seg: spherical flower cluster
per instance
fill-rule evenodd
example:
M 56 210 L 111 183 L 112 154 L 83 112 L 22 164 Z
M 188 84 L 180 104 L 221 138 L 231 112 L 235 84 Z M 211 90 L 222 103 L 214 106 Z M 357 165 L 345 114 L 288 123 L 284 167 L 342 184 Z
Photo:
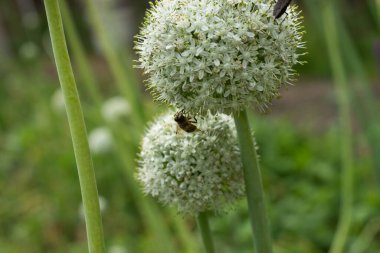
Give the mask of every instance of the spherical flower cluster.
M 235 127 L 232 118 L 223 114 L 212 115 L 208 114 L 198 120 L 197 126 L 200 131 L 189 133 L 177 128 L 177 124 L 173 119 L 174 112 L 158 119 L 148 130 L 143 140 L 137 177 L 142 183 L 145 192 L 157 198 L 160 202 L 176 207 L 180 213 L 194 215 L 207 210 L 223 210 L 244 194 L 243 173 Z
M 51 98 L 51 105 L 53 110 L 57 113 L 65 113 L 65 103 L 63 93 L 61 89 L 57 89 L 53 94 Z
M 296 7 L 292 5 L 287 9 L 287 15 L 276 20 L 272 15 L 274 0 L 162 0 L 157 2 L 149 12 L 141 31 L 137 38 L 136 49 L 139 55 L 139 65 L 149 76 L 148 85 L 157 99 L 194 113 L 202 113 L 207 111 L 228 113 L 238 111 L 248 107 L 253 107 L 262 111 L 266 109 L 273 99 L 279 96 L 279 88 L 290 83 L 294 78 L 295 73 L 292 68 L 295 64 L 300 63 L 298 49 L 303 47 L 300 14 Z
M 101 109 L 101 113 L 103 117 L 106 121 L 113 122 L 122 119 L 123 117 L 127 117 L 130 113 L 131 109 L 129 104 L 127 100 L 125 98 L 117 96 L 118 97 L 113 97 L 105 101 Z
M 113 139 L 111 131 L 106 127 L 99 127 L 94 129 L 89 133 L 88 140 L 91 153 L 95 155 L 102 154 L 104 154 L 108 152 L 112 149 L 113 143 Z

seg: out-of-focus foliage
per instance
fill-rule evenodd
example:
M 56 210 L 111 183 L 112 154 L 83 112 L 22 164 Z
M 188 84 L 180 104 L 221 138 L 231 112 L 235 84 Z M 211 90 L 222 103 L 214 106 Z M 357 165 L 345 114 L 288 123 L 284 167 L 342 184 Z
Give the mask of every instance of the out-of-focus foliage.
M 67 252 L 71 253 L 86 252 L 85 226 L 81 212 L 81 199 L 79 185 L 67 122 L 58 91 L 59 85 L 52 60 L 42 1 L 19 0 L 0 2 L 0 252 Z M 304 0 L 301 6 L 305 14 L 305 25 L 308 54 L 305 59 L 309 63 L 299 68 L 301 79 L 299 83 L 283 93 L 283 98 L 276 102 L 271 115 L 255 115 L 251 121 L 257 139 L 276 252 L 283 253 L 323 253 L 328 251 L 336 228 L 339 215 L 341 158 L 340 151 L 340 131 L 337 125 L 337 112 L 321 21 L 322 0 Z M 100 105 L 96 105 L 85 87 L 82 73 L 77 68 L 79 62 L 73 61 L 89 134 L 98 128 L 107 129 L 111 133 L 93 137 L 101 151 L 92 153 L 99 191 L 103 205 L 103 221 L 108 253 L 145 252 L 159 253 L 156 234 L 148 224 L 146 216 L 153 209 L 169 234 L 170 242 L 177 252 L 200 252 L 196 228 L 193 218 L 179 216 L 152 201 L 152 209 L 142 204 L 135 185 L 131 184 L 142 129 L 137 129 L 128 114 L 111 123 L 105 119 Z M 340 34 L 347 33 L 342 45 L 351 93 L 353 135 L 355 156 L 354 209 L 346 253 L 375 253 L 380 251 L 380 196 L 375 162 L 379 154 L 373 142 L 379 120 L 358 110 L 372 100 L 370 108 L 379 111 L 377 91 L 378 91 L 380 11 L 375 1 L 351 1 L 337 1 L 336 15 Z M 97 89 L 102 96 L 102 104 L 109 98 L 122 95 L 104 58 L 103 50 L 88 18 L 84 1 L 67 1 L 79 36 L 84 47 L 88 64 L 97 83 Z M 109 30 L 117 26 L 121 34 L 110 34 L 115 49 L 119 56 L 131 54 L 131 35 L 136 33 L 147 1 L 120 0 L 116 1 L 95 0 L 102 4 L 104 23 Z M 251 234 L 245 200 L 227 214 L 214 217 L 210 220 L 218 253 L 251 252 Z M 153 103 L 141 84 L 140 90 L 144 97 L 145 112 L 150 120 L 165 108 Z M 369 95 L 357 97 L 366 81 L 369 86 Z M 120 57 L 125 66 L 132 66 L 131 57 Z

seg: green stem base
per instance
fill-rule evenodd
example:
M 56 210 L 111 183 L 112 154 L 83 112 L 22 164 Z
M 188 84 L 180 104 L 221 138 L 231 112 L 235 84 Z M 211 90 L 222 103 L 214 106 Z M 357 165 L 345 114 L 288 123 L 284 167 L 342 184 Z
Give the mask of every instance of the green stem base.
M 251 133 L 249 125 L 246 111 L 242 111 L 234 115 L 234 118 L 236 126 L 244 172 L 244 178 L 251 225 L 253 232 L 253 237 L 255 248 L 257 253 L 272 253 L 272 245 L 269 224 L 266 212 L 264 197 L 263 187 L 257 154 Z
M 44 0 L 49 29 L 56 66 L 64 97 L 68 119 L 74 150 L 78 172 L 81 191 L 83 202 L 89 251 L 91 253 L 105 253 L 104 240 L 97 188 L 93 166 L 88 143 L 86 129 L 83 115 L 75 81 L 66 44 L 61 17 L 58 0 Z
M 201 233 L 201 235 L 205 250 L 206 253 L 215 253 L 214 245 L 213 242 L 209 225 L 208 216 L 205 212 L 201 213 L 200 213 L 197 218 L 197 223 Z

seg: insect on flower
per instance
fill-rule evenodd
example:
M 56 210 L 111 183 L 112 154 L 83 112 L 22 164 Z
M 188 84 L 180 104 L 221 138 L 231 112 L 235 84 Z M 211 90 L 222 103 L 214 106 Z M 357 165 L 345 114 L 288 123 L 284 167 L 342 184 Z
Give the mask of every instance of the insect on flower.
M 286 11 L 291 2 L 291 0 L 277 0 L 277 1 L 274 7 L 273 14 L 273 15 L 275 18 L 276 19 L 280 18 Z
M 200 131 L 195 124 L 197 123 L 197 119 L 194 117 L 192 117 L 187 114 L 186 114 L 184 110 L 180 110 L 174 115 L 174 119 L 177 123 L 179 128 L 180 128 L 185 131 L 185 132 L 190 133 L 197 131 Z

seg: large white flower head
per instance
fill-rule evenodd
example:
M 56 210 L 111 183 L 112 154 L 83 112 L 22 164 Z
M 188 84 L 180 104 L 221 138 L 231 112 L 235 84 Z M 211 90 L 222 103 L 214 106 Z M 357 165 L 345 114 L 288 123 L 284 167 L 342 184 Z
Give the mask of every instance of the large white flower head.
M 206 111 L 231 113 L 249 107 L 265 110 L 272 100 L 279 96 L 279 88 L 290 83 L 294 78 L 293 66 L 300 62 L 298 49 L 303 47 L 301 19 L 298 9 L 293 5 L 288 8 L 287 15 L 275 20 L 272 15 L 274 0 L 162 0 L 157 2 L 148 13 L 140 33 L 137 37 L 136 49 L 139 55 L 139 65 L 149 76 L 148 85 L 157 99 L 161 100 L 192 113 L 201 113 Z
M 142 184 L 145 192 L 157 198 L 161 202 L 176 207 L 180 213 L 196 215 L 200 212 L 209 210 L 220 211 L 229 206 L 237 199 L 243 196 L 244 192 L 243 173 L 235 127 L 231 117 L 223 114 L 212 115 L 208 114 L 198 120 L 198 127 L 200 131 L 189 133 L 177 129 L 172 113 L 158 119 L 148 130 L 143 140 L 137 177 Z

